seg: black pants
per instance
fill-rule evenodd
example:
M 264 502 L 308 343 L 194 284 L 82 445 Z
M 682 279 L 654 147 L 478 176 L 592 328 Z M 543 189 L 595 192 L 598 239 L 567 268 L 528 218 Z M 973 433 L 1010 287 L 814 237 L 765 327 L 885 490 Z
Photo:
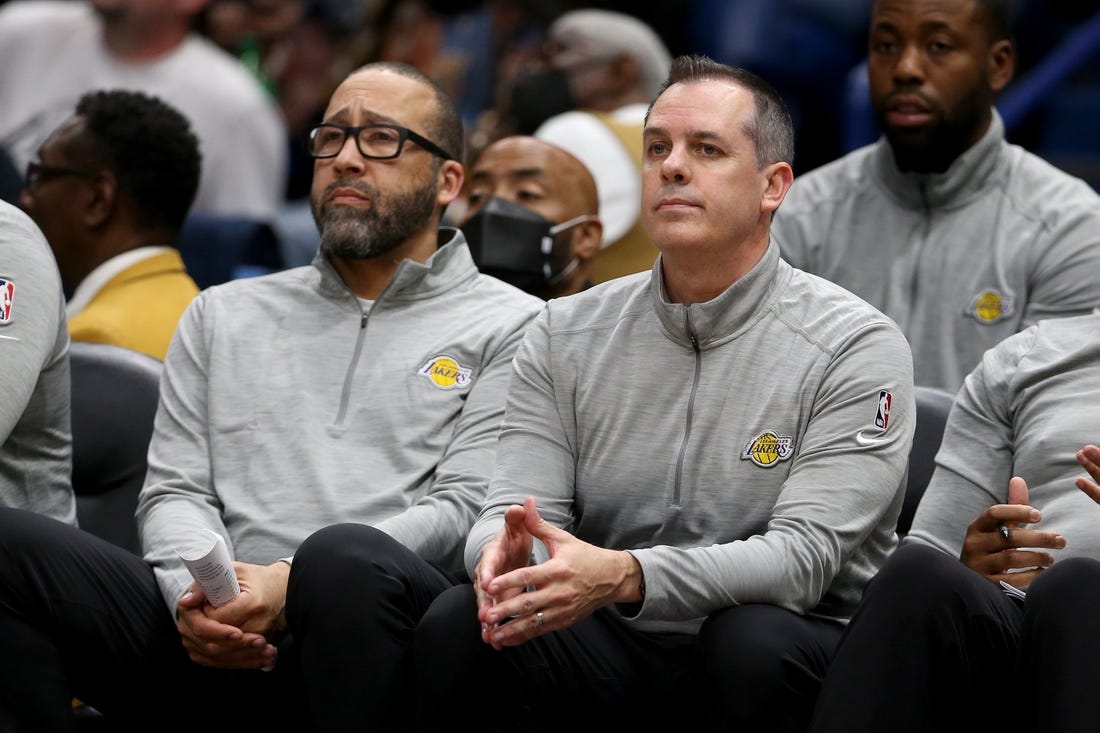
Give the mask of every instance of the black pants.
M 1036 578 L 1023 604 L 1006 596 L 999 587 L 942 552 L 916 543 L 901 546 L 867 587 L 863 601 L 844 636 L 821 691 L 811 730 L 816 733 L 969 731 L 991 729 L 1068 733 L 1100 730 L 1100 698 L 1095 691 L 1096 670 L 1100 668 L 1100 562 L 1081 558 L 1060 560 Z
M 456 582 L 384 534 L 364 525 L 338 525 L 320 530 L 305 541 L 295 555 L 287 596 L 288 637 L 279 644 L 279 660 L 272 672 L 210 669 L 190 662 L 180 640 L 172 612 L 163 600 L 151 568 L 137 557 L 87 533 L 33 513 L 0 508 L 0 719 L 13 729 L 41 733 L 76 730 L 70 703 L 74 696 L 103 712 L 114 730 L 194 731 L 199 730 L 390 730 L 397 719 L 407 724 L 412 704 L 411 647 L 416 624 L 434 597 Z
M 745 605 L 724 610 L 707 619 L 699 635 L 636 632 L 608 611 L 603 610 L 566 628 L 498 652 L 481 640 L 473 588 L 466 583 L 441 594 L 421 621 L 415 643 L 419 731 L 448 730 L 456 719 L 470 721 L 480 731 L 630 730 L 667 732 L 673 730 L 805 731 L 822 676 L 843 628 L 834 622 L 804 617 L 770 605 Z

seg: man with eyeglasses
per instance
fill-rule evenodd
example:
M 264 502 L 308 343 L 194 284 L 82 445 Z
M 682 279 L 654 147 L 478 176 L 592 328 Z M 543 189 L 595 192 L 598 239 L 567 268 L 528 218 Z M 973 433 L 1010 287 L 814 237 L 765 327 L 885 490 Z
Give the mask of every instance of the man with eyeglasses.
M 413 631 L 431 599 L 458 581 L 464 538 L 480 506 L 492 467 L 513 354 L 542 301 L 477 271 L 461 231 L 439 227 L 443 210 L 459 193 L 463 181 L 461 121 L 453 103 L 426 75 L 404 64 L 378 63 L 356 70 L 335 90 L 324 118 L 308 139 L 315 162 L 311 200 L 321 237 L 320 252 L 310 265 L 206 289 L 185 312 L 166 358 L 147 478 L 137 509 L 145 560 L 57 523 L 13 511 L 0 514 L 0 657 L 26 661 L 0 669 L 0 711 L 31 730 L 59 730 L 69 725 L 67 701 L 72 694 L 104 713 L 112 724 L 190 730 L 199 716 L 205 730 L 396 730 L 408 716 L 414 687 L 405 663 Z M 227 541 L 241 595 L 217 607 L 208 602 L 178 554 L 194 555 L 210 530 Z
M 75 341 L 111 344 L 142 352 L 162 361 L 181 315 L 199 290 L 174 244 L 197 192 L 202 161 L 198 140 L 185 116 L 160 98 L 125 89 L 91 91 L 80 98 L 73 114 L 51 133 L 38 150 L 40 160 L 28 163 L 20 204 L 41 228 L 49 243 L 69 297 L 66 308 L 70 337 Z

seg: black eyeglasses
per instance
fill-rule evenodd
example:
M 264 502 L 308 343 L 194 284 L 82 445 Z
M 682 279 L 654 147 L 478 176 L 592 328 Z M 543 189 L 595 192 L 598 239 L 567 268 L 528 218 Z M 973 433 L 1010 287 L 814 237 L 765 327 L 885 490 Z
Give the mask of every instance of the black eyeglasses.
M 402 126 L 391 124 L 371 124 L 356 126 L 349 126 L 332 123 L 324 123 L 314 127 L 309 131 L 307 148 L 313 158 L 329 158 L 337 156 L 342 149 L 349 135 L 354 136 L 359 153 L 365 158 L 382 160 L 396 158 L 401 154 L 405 141 L 410 140 L 426 150 L 446 160 L 456 160 L 453 156 L 426 138 Z
M 28 163 L 24 178 L 24 186 L 29 189 L 33 189 L 38 183 L 53 177 L 68 175 L 83 177 L 93 177 L 99 173 L 95 170 L 60 166 L 54 166 L 32 161 Z

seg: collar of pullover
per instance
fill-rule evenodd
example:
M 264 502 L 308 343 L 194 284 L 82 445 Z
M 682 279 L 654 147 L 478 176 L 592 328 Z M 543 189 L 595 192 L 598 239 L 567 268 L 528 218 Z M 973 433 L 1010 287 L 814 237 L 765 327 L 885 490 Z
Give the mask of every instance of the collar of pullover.
M 433 297 L 466 281 L 477 277 L 478 271 L 470 253 L 464 235 L 460 230 L 450 227 L 441 227 L 439 235 L 440 244 L 437 250 L 423 263 L 407 259 L 402 260 L 376 302 L 408 301 Z M 311 265 L 320 273 L 319 289 L 327 296 L 340 298 L 348 297 L 351 292 L 324 255 L 318 252 Z
M 994 107 L 990 127 L 979 141 L 951 164 L 947 171 L 937 174 L 902 173 L 896 166 L 892 150 L 884 137 L 876 143 L 873 166 L 884 182 L 886 189 L 894 194 L 907 206 L 938 208 L 967 204 L 972 197 L 979 194 L 991 177 L 995 175 L 1002 160 L 1001 150 L 1004 140 L 1004 126 L 1002 118 Z
M 709 348 L 735 336 L 758 318 L 772 299 L 777 276 L 783 273 L 789 274 L 791 268 L 780 260 L 778 245 L 772 240 L 761 258 L 751 270 L 712 300 L 687 306 L 667 300 L 661 273 L 661 256 L 655 264 L 650 278 L 650 291 L 662 329 L 672 340 L 692 348 L 692 334 L 700 349 Z

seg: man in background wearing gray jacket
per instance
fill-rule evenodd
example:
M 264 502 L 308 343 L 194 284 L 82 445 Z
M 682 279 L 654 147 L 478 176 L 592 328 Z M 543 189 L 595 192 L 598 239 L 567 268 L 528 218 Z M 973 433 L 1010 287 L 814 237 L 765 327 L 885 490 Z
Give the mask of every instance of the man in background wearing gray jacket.
M 1087 314 L 1100 304 L 1100 196 L 1087 185 L 1005 139 L 1005 125 L 992 103 L 1012 78 L 1015 62 L 1008 0 L 876 0 L 872 11 L 868 63 L 871 100 L 884 137 L 796 180 L 775 219 L 772 231 L 786 261 L 849 289 L 894 319 L 913 347 L 915 383 L 956 391 L 987 349 L 1041 319 Z
M 832 650 L 866 583 L 893 549 L 914 422 L 911 356 L 902 334 L 889 319 L 836 285 L 789 267 L 769 237 L 770 220 L 792 181 L 793 130 L 778 93 L 755 75 L 698 57 L 680 57 L 646 116 L 642 216 L 660 255 L 651 272 L 627 276 L 549 303 L 531 325 L 517 354 L 489 497 L 466 543 L 466 565 L 473 581 L 441 593 L 421 622 L 415 643 L 421 731 L 440 730 L 460 716 L 489 730 L 561 729 L 582 709 L 591 729 L 803 731 Z
M 30 730 L 63 730 L 70 724 L 72 694 L 106 714 L 115 728 L 191 730 L 391 730 L 393 716 L 406 714 L 412 686 L 403 671 L 413 628 L 432 597 L 459 579 L 462 543 L 482 501 L 493 462 L 512 356 L 542 301 L 477 271 L 461 232 L 438 225 L 463 182 L 461 121 L 452 101 L 424 74 L 406 65 L 382 63 L 354 71 L 335 91 L 323 121 L 309 138 L 315 166 L 311 205 L 321 233 L 320 253 L 309 266 L 207 289 L 188 306 L 166 356 L 148 472 L 137 510 L 145 560 L 60 523 L 11 509 L 0 514 L 0 658 L 0 710 Z M 216 608 L 194 583 L 178 553 L 192 554 L 210 530 L 222 536 L 230 551 L 242 593 Z M 367 563 L 384 578 L 379 583 L 360 570 Z M 384 582 L 397 572 L 412 577 L 406 584 Z

